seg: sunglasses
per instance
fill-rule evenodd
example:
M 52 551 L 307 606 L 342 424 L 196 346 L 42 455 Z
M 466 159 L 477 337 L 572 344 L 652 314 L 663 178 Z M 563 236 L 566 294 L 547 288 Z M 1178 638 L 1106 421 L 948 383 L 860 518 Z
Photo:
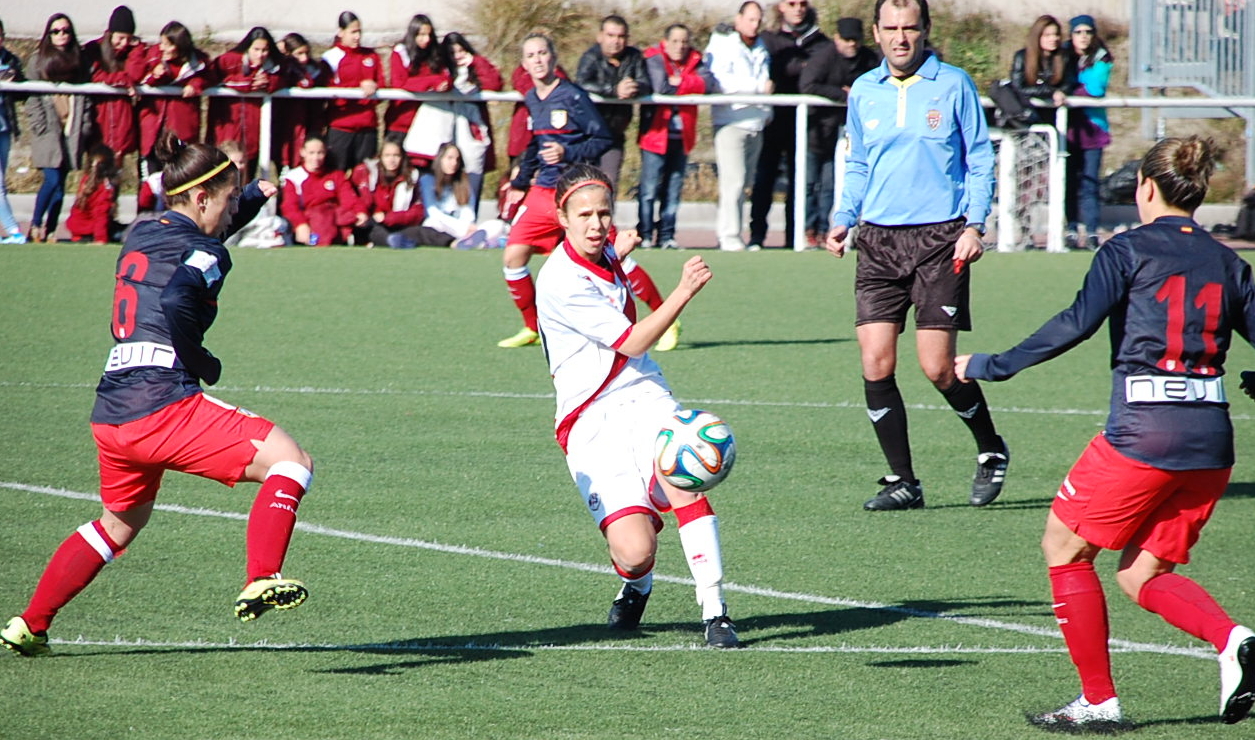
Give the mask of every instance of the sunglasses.
M 783 3 L 783 4 L 790 7 L 806 7 L 809 5 L 808 0 L 791 0 Z
M 71 30 L 67 27 L 59 27 L 50 29 L 50 34 L 53 35 L 69 34 Z

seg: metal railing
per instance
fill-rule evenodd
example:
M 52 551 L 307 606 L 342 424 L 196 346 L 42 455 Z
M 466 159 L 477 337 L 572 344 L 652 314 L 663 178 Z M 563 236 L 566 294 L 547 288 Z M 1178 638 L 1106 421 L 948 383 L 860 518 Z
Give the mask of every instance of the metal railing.
M 1245 135 L 1249 162 L 1255 149 L 1255 96 L 1250 97 L 1186 98 L 1070 97 L 1056 110 L 1055 123 L 1058 139 L 1052 149 L 1050 215 L 1047 249 L 1063 252 L 1063 191 L 1065 179 L 1067 108 L 1095 107 L 1110 108 L 1212 108 L 1250 111 Z M 806 147 L 809 112 L 812 107 L 839 107 L 843 105 L 818 96 L 806 95 L 711 95 L 654 95 L 626 100 L 590 96 L 595 102 L 614 104 L 717 105 L 746 104 L 796 108 L 793 197 L 794 201 L 794 228 L 791 241 L 798 252 L 805 249 L 805 212 L 807 169 Z M 271 93 L 239 92 L 222 86 L 204 90 L 200 97 L 242 97 L 262 99 L 259 142 L 259 176 L 269 176 L 273 101 L 277 99 L 362 99 L 407 101 L 522 102 L 522 96 L 516 92 L 483 92 L 469 96 L 456 92 L 434 93 L 413 93 L 399 89 L 381 88 L 371 97 L 354 88 L 288 88 Z M 126 90 L 99 83 L 73 85 L 40 81 L 0 82 L 0 92 L 89 94 L 117 96 Z M 139 95 L 182 96 L 182 88 L 137 86 L 135 90 Z M 1248 166 L 1247 183 L 1255 183 L 1255 170 Z M 983 98 L 982 103 L 987 109 L 993 107 L 992 101 Z M 1039 107 L 1051 107 L 1043 101 L 1035 101 Z

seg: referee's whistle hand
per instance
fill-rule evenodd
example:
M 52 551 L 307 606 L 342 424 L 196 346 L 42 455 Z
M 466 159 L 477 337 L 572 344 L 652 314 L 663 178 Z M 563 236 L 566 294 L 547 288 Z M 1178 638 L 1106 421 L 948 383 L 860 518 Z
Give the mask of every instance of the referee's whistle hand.
M 983 245 L 980 237 L 974 229 L 965 229 L 956 242 L 954 256 L 954 260 L 960 260 L 969 265 L 980 259 L 983 254 Z
M 824 244 L 827 251 L 839 258 L 843 257 L 845 250 L 845 242 L 849 232 L 849 228 L 845 226 L 836 226 L 829 231 Z

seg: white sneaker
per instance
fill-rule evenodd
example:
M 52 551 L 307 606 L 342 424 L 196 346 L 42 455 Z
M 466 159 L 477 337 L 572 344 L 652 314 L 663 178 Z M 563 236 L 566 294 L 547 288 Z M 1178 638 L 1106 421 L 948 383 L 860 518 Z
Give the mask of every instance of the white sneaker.
M 748 245 L 746 251 L 753 252 L 757 252 L 762 250 L 762 245 L 758 243 L 753 243 Z
M 1074 732 L 1106 732 L 1129 726 L 1124 718 L 1117 696 L 1097 704 L 1090 704 L 1082 694 L 1073 701 L 1057 710 L 1028 716 L 1030 724 L 1044 728 Z
M 1219 655 L 1220 671 L 1220 716 L 1225 723 L 1232 724 L 1240 721 L 1246 717 L 1255 703 L 1255 632 L 1246 627 L 1239 625 L 1232 629 L 1225 648 Z
M 721 251 L 736 252 L 746 251 L 746 245 L 741 239 L 729 239 L 721 241 L 719 247 Z

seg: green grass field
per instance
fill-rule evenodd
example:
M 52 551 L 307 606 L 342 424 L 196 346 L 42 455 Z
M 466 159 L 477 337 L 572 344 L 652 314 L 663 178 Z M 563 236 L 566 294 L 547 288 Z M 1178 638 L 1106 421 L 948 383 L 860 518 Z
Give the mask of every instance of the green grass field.
M 1105 332 L 1057 361 L 985 390 L 1014 458 L 1001 500 L 979 511 L 965 504 L 975 451 L 965 428 L 918 371 L 908 333 L 899 372 L 928 509 L 875 515 L 860 510 L 886 469 L 865 415 L 852 323 L 854 262 L 816 253 L 708 254 L 716 278 L 685 312 L 681 350 L 657 357 L 682 404 L 716 410 L 738 434 L 738 469 L 712 496 L 722 525 L 730 609 L 748 649 L 728 652 L 706 649 L 672 517 L 661 537 L 657 583 L 642 632 L 626 640 L 602 628 L 618 582 L 552 437 L 553 392 L 540 349 L 499 350 L 494 342 L 518 329 L 495 252 L 322 250 L 239 251 L 207 344 L 225 363 L 216 395 L 276 420 L 311 452 L 318 468 L 284 572 L 308 582 L 312 598 L 300 609 L 241 625 L 230 610 L 243 578 L 244 522 L 256 486 L 233 488 L 170 473 L 152 522 L 130 550 L 62 612 L 52 630 L 54 658 L 28 661 L 0 654 L 0 738 L 745 738 L 958 739 L 1038 737 L 1023 716 L 1073 699 L 1078 684 L 1054 623 L 1037 540 L 1057 483 L 1104 419 L 1109 388 Z M 97 516 L 95 456 L 87 419 L 106 352 L 115 247 L 6 246 L 0 258 L 0 620 L 22 610 L 49 555 L 73 529 Z M 1217 668 L 1207 647 L 1116 595 L 1112 555 L 1099 562 L 1111 601 L 1116 681 L 1139 738 L 1250 737 L 1252 727 L 1217 724 Z M 989 255 L 975 269 L 975 332 L 961 338 L 960 350 L 1004 350 L 1072 300 L 1089 257 L 1037 254 Z M 1185 573 L 1205 583 L 1239 620 L 1255 621 L 1253 581 L 1241 566 L 1255 516 L 1254 407 L 1235 401 L 1239 459 L 1233 482 Z M 665 293 L 690 253 L 639 254 Z M 1255 366 L 1255 354 L 1243 344 L 1229 360 L 1232 370 Z

